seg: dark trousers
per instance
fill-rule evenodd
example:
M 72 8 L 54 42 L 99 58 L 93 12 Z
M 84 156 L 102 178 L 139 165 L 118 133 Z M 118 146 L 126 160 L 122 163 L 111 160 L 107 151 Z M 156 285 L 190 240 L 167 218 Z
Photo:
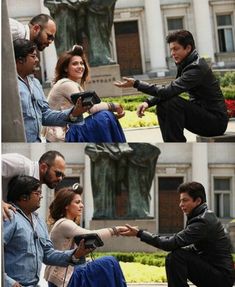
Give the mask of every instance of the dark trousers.
M 157 114 L 160 127 L 162 135 L 164 142 L 187 142 L 183 132 L 185 128 L 191 132 L 206 137 L 222 135 L 226 131 L 227 125 L 227 119 L 221 115 L 217 115 L 194 103 L 184 99 L 180 97 L 174 97 L 166 101 L 162 102 L 157 105 Z
M 168 283 L 168 287 L 189 287 L 187 280 L 188 279 L 194 284 L 198 287 L 232 287 L 233 285 L 232 279 L 226 277 L 224 271 L 220 271 L 212 266 L 207 262 L 197 255 L 192 252 L 182 249 L 178 249 L 168 254 L 166 258 L 166 271 Z

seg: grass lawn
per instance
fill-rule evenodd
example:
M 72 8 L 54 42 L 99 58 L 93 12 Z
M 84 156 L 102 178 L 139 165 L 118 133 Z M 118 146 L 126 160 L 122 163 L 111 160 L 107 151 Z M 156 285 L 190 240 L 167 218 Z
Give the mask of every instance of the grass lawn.
M 161 267 L 146 265 L 140 263 L 132 262 L 119 262 L 125 277 L 127 283 L 143 283 L 166 282 L 166 278 L 165 267 Z
M 123 128 L 131 128 L 146 127 L 150 127 L 158 125 L 157 117 L 155 113 L 146 111 L 144 117 L 140 118 L 137 116 L 136 111 L 130 111 L 126 110 L 125 112 L 125 116 L 119 120 L 122 127 Z

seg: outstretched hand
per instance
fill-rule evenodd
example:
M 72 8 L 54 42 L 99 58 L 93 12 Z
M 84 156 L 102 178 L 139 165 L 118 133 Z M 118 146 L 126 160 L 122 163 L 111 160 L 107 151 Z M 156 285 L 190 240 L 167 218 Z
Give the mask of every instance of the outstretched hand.
M 133 87 L 135 80 L 136 79 L 132 78 L 123 77 L 123 81 L 118 81 L 114 82 L 114 85 L 120 88 L 122 88 Z
M 124 225 L 128 228 L 127 229 L 126 231 L 122 231 L 121 230 L 120 235 L 125 236 L 137 236 L 137 234 L 139 230 L 140 229 L 136 226 L 132 226 L 128 224 Z

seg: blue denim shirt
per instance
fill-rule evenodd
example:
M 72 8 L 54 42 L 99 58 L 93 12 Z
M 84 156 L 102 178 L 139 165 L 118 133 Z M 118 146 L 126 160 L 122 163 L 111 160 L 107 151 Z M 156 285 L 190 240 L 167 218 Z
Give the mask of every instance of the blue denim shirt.
M 12 212 L 12 219 L 11 220 L 4 221 L 4 246 L 5 282 L 4 287 L 11 287 L 17 281 L 23 286 L 36 286 L 39 280 L 42 262 L 45 264 L 66 267 L 71 263 L 71 257 L 74 251 L 74 250 L 61 251 L 55 250 L 52 243 L 49 239 L 47 227 L 44 221 L 40 218 L 36 212 L 32 213 L 33 227 L 27 216 L 18 208 L 16 213 Z
M 41 85 L 39 81 L 32 75 L 26 77 L 27 78 L 29 86 L 26 83 L 22 78 L 18 76 L 18 86 L 20 95 L 22 111 L 23 115 L 25 131 L 27 142 L 41 142 L 40 134 L 41 130 L 41 126 L 66 126 L 67 123 L 71 125 L 71 121 L 69 121 L 69 115 L 72 109 L 73 108 L 62 111 L 51 110 L 48 103 L 46 99 Z M 83 122 L 83 117 L 79 116 L 76 122 Z

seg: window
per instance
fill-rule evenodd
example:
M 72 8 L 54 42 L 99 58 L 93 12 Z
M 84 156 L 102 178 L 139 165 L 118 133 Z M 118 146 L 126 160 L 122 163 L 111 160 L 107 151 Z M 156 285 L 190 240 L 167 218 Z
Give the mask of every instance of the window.
M 218 217 L 223 218 L 229 218 L 230 216 L 230 200 L 231 186 L 231 182 L 230 178 L 214 178 L 214 200 L 215 212 Z
M 222 52 L 234 52 L 234 43 L 233 30 L 232 19 L 231 15 L 217 15 L 217 27 L 218 33 L 219 51 Z
M 168 18 L 167 20 L 168 32 L 176 30 L 180 30 L 183 29 L 183 18 Z

